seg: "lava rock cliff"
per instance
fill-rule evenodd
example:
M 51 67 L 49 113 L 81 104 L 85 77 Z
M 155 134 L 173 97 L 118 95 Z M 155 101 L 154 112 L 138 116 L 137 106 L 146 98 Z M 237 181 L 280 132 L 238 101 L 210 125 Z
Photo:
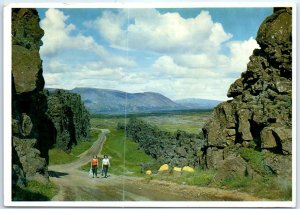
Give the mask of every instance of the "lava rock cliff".
M 48 151 L 54 142 L 53 133 L 55 132 L 53 124 L 46 115 L 47 107 L 47 98 L 43 91 L 44 81 L 42 74 L 42 61 L 39 54 L 39 49 L 42 44 L 41 39 L 45 32 L 39 27 L 39 17 L 36 9 L 12 9 L 12 100 L 12 180 L 13 192 L 15 187 L 22 187 L 26 184 L 26 180 L 48 181 L 47 163 L 48 159 Z
M 54 125 L 56 132 L 56 136 L 55 147 L 64 151 L 70 151 L 73 145 L 76 145 L 80 140 L 84 140 L 89 136 L 90 124 L 89 112 L 86 109 L 81 99 L 81 96 L 77 94 L 69 92 L 65 90 L 58 89 L 50 93 L 48 97 L 48 107 L 47 114 L 50 118 Z
M 39 50 L 42 43 L 41 39 L 45 32 L 39 26 L 40 20 L 36 9 L 27 9 L 12 9 L 12 121 L 12 194 L 13 200 L 16 191 L 20 188 L 25 187 L 27 182 L 31 180 L 43 182 L 47 182 L 49 178 L 47 166 L 49 161 L 48 151 L 55 146 L 60 149 L 68 152 L 79 140 L 88 136 L 90 127 L 89 120 L 89 114 L 83 104 L 79 95 L 61 90 L 51 93 L 44 89 L 44 82 L 42 66 L 42 61 L 40 57 Z
M 250 57 L 250 61 L 247 66 L 247 70 L 230 87 L 226 96 L 234 98 L 219 105 L 214 109 L 212 119 L 203 127 L 203 132 L 204 136 L 207 141 L 207 145 L 203 151 L 203 166 L 209 168 L 218 170 L 216 178 L 224 179 L 234 176 L 249 175 L 254 176 L 269 173 L 279 176 L 286 176 L 291 177 L 291 173 L 292 165 L 291 161 L 292 151 L 292 13 L 291 8 L 276 8 L 271 16 L 267 17 L 260 27 L 258 31 L 256 40 L 261 49 L 255 49 Z M 249 153 L 261 155 L 262 163 L 262 168 L 257 168 L 251 161 L 252 156 Z

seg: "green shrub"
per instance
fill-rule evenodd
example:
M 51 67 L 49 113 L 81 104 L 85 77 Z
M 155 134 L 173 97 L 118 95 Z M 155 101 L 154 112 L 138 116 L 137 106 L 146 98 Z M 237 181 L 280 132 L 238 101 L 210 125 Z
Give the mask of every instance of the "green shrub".
M 50 200 L 57 194 L 58 190 L 57 186 L 52 182 L 43 183 L 36 181 L 31 181 L 27 182 L 27 186 L 24 188 L 17 187 L 12 191 L 13 193 L 13 201 L 48 201 Z
M 252 169 L 253 169 L 257 172 L 263 175 L 269 174 L 269 171 L 266 166 L 264 162 L 264 153 L 255 150 L 250 148 L 241 148 L 240 150 L 240 154 L 242 158 L 246 160 L 250 165 Z
M 56 148 L 52 148 L 54 149 L 49 150 L 49 165 L 51 165 L 64 164 L 69 163 L 79 158 L 76 157 L 76 156 L 69 154 L 63 151 Z
M 196 174 L 193 179 L 193 185 L 203 186 L 207 186 L 211 184 L 215 175 L 216 172 L 213 170 L 203 170 L 205 171 L 200 171 L 197 176 Z
M 251 187 L 247 190 L 259 195 L 258 196 L 274 200 L 291 200 L 292 198 L 292 182 L 291 180 L 273 176 L 269 175 L 266 175 L 266 176 L 253 180 Z
M 68 153 L 56 148 L 49 150 L 49 165 L 66 164 L 78 159 L 77 155 L 78 156 L 79 155 L 90 148 L 92 145 L 98 138 L 100 131 L 101 130 L 91 130 L 90 132 L 90 136 L 89 140 L 81 141 L 75 146 L 72 149 L 70 153 Z
M 234 177 L 226 179 L 225 179 L 220 182 L 221 186 L 224 186 L 230 188 L 236 188 L 234 189 L 241 188 L 245 188 L 250 186 L 251 184 L 252 179 L 248 177 Z

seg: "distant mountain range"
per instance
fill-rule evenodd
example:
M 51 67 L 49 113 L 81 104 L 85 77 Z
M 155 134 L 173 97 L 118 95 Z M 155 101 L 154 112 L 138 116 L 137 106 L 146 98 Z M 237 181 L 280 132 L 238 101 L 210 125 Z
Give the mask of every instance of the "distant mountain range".
M 185 99 L 175 100 L 176 103 L 184 106 L 191 109 L 211 109 L 213 108 L 222 102 L 223 101 L 213 100 L 204 99 L 192 98 L 189 98 Z
M 144 113 L 155 112 L 174 111 L 178 110 L 201 109 L 211 109 L 221 102 L 221 101 L 201 99 L 185 99 L 173 101 L 161 94 L 153 92 L 133 93 L 129 93 L 121 91 L 115 90 L 106 89 L 86 88 L 75 88 L 69 91 L 80 95 L 87 109 L 93 114 L 121 114 L 125 112 L 130 113 Z M 54 89 L 47 89 L 51 92 Z

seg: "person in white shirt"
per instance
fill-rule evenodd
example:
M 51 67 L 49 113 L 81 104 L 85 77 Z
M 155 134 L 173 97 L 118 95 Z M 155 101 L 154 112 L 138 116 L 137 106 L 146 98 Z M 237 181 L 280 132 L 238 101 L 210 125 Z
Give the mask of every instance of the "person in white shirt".
M 108 167 L 109 168 L 110 167 L 110 163 L 107 155 L 104 155 L 104 159 L 102 161 L 102 170 L 104 173 L 104 177 L 107 178 Z

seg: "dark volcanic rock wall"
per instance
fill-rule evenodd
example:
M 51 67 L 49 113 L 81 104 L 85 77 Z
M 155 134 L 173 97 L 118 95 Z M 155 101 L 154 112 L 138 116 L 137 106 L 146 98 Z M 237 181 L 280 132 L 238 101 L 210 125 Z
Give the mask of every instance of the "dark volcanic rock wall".
M 12 9 L 12 181 L 13 191 L 16 186 L 25 186 L 26 180 L 48 180 L 47 166 L 48 156 L 48 150 L 54 142 L 53 136 L 54 128 L 52 123 L 45 114 L 47 107 L 47 99 L 43 92 L 44 82 L 42 74 L 42 62 L 39 55 L 39 50 L 44 32 L 39 25 L 39 17 L 36 9 Z
M 179 130 L 175 133 L 160 130 L 158 127 L 149 124 L 141 120 L 137 119 L 130 119 L 126 127 L 126 134 L 136 142 L 139 143 L 139 147 L 143 149 L 145 153 L 149 155 L 158 161 L 160 165 L 166 163 L 172 166 L 191 166 L 195 167 L 200 165 L 199 158 L 199 153 L 205 142 L 202 136 L 197 134 L 192 134 L 184 132 Z
M 227 97 L 233 97 L 233 100 L 225 102 L 216 107 L 210 120 L 203 129 L 203 133 L 208 142 L 208 145 L 203 154 L 207 167 L 218 169 L 220 177 L 229 170 L 229 175 L 237 175 L 254 172 L 259 170 L 249 163 L 245 155 L 241 155 L 241 150 L 246 150 L 250 153 L 251 149 L 257 151 L 258 155 L 262 153 L 262 157 L 263 165 L 275 175 L 286 176 L 291 177 L 292 133 L 292 21 L 292 12 L 290 8 L 279 8 L 261 24 L 256 39 L 261 49 L 255 49 L 247 66 L 247 71 L 243 72 L 240 78 L 233 83 L 228 91 Z M 234 168 L 233 164 L 240 165 Z
M 89 114 L 84 105 L 81 99 L 80 95 L 63 90 L 56 90 L 50 93 L 48 97 L 48 109 L 47 113 L 51 119 L 55 127 L 56 131 L 56 139 L 55 146 L 60 149 L 65 151 L 69 151 L 72 147 L 72 145 L 77 144 L 78 141 L 87 137 L 88 136 L 90 127 Z

